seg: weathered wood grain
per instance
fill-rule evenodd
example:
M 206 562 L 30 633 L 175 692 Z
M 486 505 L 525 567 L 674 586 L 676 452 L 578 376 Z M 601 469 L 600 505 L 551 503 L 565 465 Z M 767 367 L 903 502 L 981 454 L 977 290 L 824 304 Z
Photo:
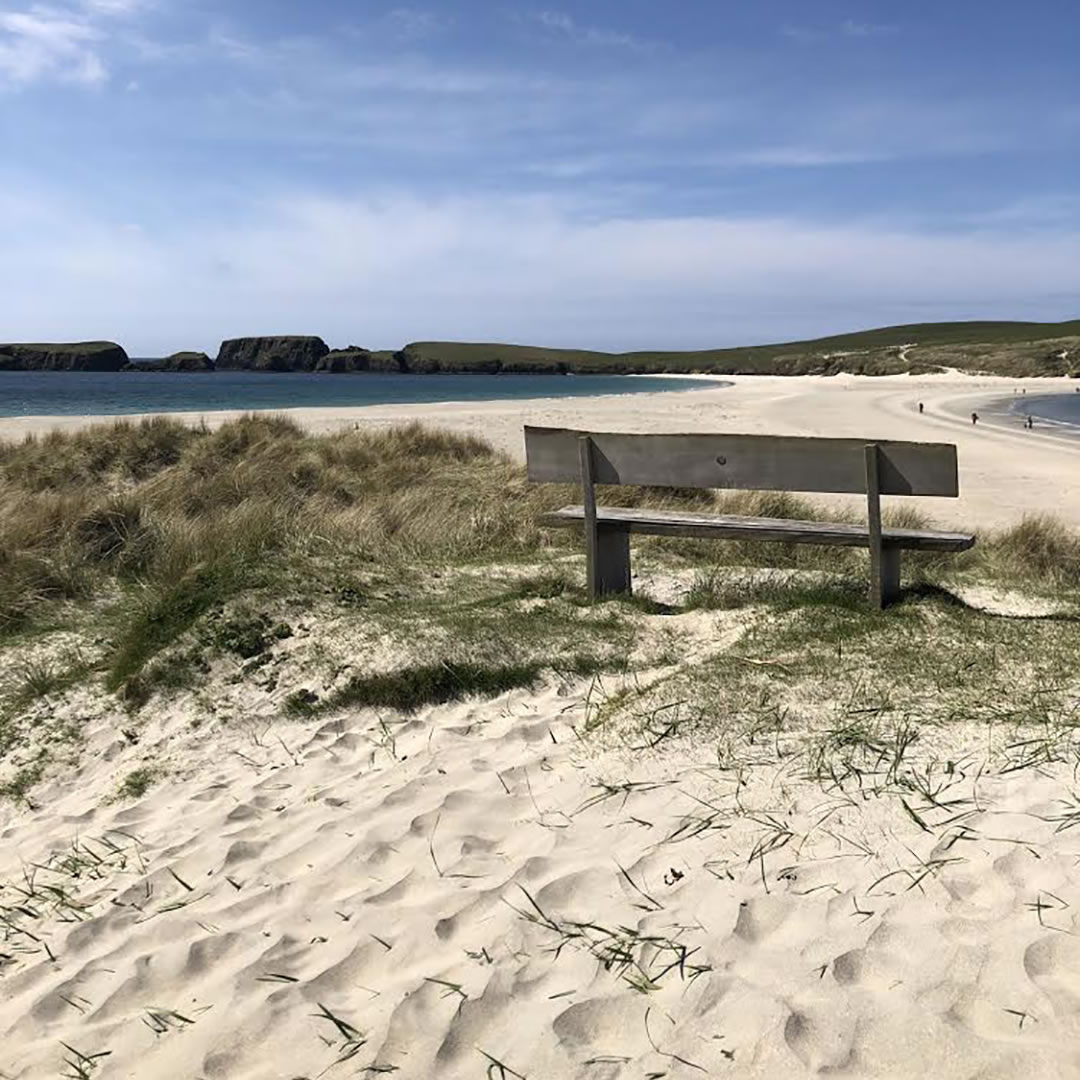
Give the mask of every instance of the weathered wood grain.
M 709 539 L 743 539 L 838 546 L 868 547 L 870 542 L 868 526 L 855 524 L 712 515 L 689 512 L 597 506 L 597 525 L 601 530 L 622 529 L 629 533 L 695 537 Z M 891 529 L 884 526 L 881 533 L 883 549 L 963 552 L 974 545 L 976 537 L 968 534 L 927 530 Z M 550 527 L 580 527 L 585 518 L 582 506 L 569 506 L 540 516 L 540 524 Z
M 865 446 L 873 439 L 833 439 L 727 434 L 638 434 L 583 432 L 526 426 L 525 435 L 528 476 L 533 482 L 572 482 L 580 479 L 579 438 L 588 433 L 592 443 L 593 480 L 596 484 L 831 493 L 866 493 Z M 914 495 L 956 497 L 959 493 L 956 447 L 948 444 L 879 441 L 879 495 Z

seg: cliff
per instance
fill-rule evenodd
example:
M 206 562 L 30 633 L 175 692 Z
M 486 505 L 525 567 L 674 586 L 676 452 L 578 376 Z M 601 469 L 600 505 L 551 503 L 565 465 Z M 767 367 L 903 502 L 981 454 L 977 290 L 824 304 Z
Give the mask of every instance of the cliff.
M 321 373 L 340 373 L 385 372 L 400 373 L 403 369 L 393 352 L 375 352 L 356 346 L 351 345 L 344 349 L 332 350 L 318 362 L 314 370 Z
M 292 336 L 232 338 L 222 342 L 216 361 L 216 368 L 222 370 L 244 370 L 278 372 L 313 372 L 330 350 L 320 337 Z
M 214 361 L 206 354 L 201 352 L 183 351 L 171 355 L 163 359 L 136 363 L 128 363 L 123 370 L 127 371 L 154 372 L 211 372 L 215 370 Z
M 22 344 L 0 344 L 0 370 L 15 371 L 41 370 L 58 371 L 90 371 L 101 372 L 120 371 L 128 362 L 128 356 L 122 347 L 112 342 L 86 342 L 82 343 Z

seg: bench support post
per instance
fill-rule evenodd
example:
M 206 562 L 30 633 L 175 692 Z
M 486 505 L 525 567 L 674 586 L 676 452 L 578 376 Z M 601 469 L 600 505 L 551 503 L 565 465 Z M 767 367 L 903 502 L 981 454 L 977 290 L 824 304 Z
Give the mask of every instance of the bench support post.
M 880 610 L 899 596 L 900 549 L 891 545 L 883 546 L 880 495 L 880 458 L 878 444 L 868 444 L 865 448 L 870 568 L 870 603 Z
M 592 439 L 583 435 L 579 440 L 579 454 L 583 496 L 587 586 L 590 599 L 594 601 L 603 595 L 631 592 L 629 536 L 625 529 L 598 528 L 597 522 Z
M 616 529 L 600 527 L 597 536 L 597 555 L 595 575 L 593 579 L 595 583 L 595 591 L 593 595 L 632 594 L 629 534 L 625 529 Z M 590 582 L 591 592 L 593 587 Z
M 598 566 L 599 540 L 596 517 L 596 505 L 594 480 L 592 439 L 587 435 L 579 438 L 579 455 L 584 511 L 584 534 L 586 553 L 586 570 L 587 586 L 590 600 L 595 601 L 599 594 Z
M 882 601 L 880 606 L 884 607 L 898 600 L 900 595 L 900 580 L 901 548 L 893 545 L 886 545 L 882 547 L 881 558 L 881 593 Z

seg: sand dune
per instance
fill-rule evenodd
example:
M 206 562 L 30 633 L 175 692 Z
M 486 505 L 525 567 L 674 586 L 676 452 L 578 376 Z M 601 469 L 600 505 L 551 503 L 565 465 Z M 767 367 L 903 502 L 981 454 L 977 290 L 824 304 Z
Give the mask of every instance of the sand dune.
M 995 425 L 986 413 L 986 406 L 1023 388 L 1028 394 L 1075 391 L 1071 379 L 1011 379 L 957 375 L 866 377 L 842 375 L 833 377 L 732 377 L 730 388 L 601 397 L 288 410 L 294 418 L 314 431 L 331 430 L 356 424 L 388 426 L 417 418 L 459 432 L 479 433 L 500 448 L 519 458 L 523 457 L 522 426 L 527 423 L 613 430 L 658 431 L 736 431 L 756 433 L 904 439 L 955 442 L 959 448 L 962 494 L 959 500 L 918 499 L 916 506 L 946 524 L 969 528 L 1011 524 L 1024 514 L 1051 511 L 1080 526 L 1080 441 L 1060 437 L 1047 430 Z M 52 429 L 71 430 L 103 419 L 99 417 L 30 417 L 0 419 L 0 438 L 15 438 Z M 191 422 L 222 423 L 238 413 L 179 414 Z M 985 420 L 973 429 L 969 419 L 971 411 L 979 411 Z M 917 402 L 924 402 L 926 413 L 918 414 Z

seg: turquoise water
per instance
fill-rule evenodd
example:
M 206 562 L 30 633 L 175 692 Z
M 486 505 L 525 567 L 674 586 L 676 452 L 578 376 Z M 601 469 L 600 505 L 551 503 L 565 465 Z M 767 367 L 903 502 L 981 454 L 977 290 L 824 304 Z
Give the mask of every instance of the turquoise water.
M 166 373 L 0 372 L 0 416 L 69 415 L 116 415 L 140 413 L 193 412 L 414 403 L 460 402 L 551 397 L 571 397 L 681 390 L 722 385 L 714 381 L 595 375 L 515 375 L 449 374 L 444 375 L 259 373 L 248 372 Z

